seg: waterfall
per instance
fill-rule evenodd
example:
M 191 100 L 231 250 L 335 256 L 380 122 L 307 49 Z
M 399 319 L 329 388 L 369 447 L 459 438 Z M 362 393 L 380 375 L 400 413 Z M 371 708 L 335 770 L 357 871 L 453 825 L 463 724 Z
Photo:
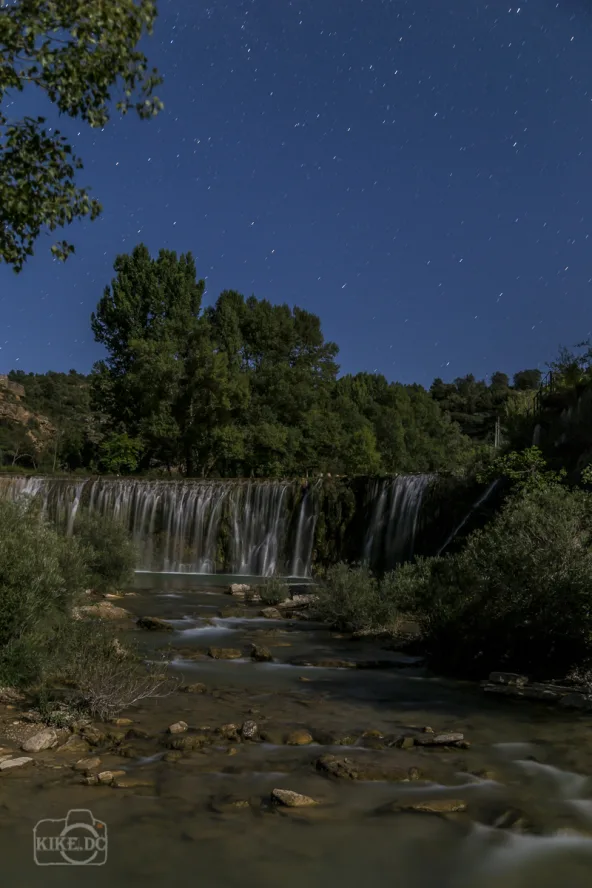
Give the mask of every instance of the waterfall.
M 294 545 L 288 537 L 290 511 L 300 491 L 299 484 L 284 481 L 155 481 L 132 479 L 85 479 L 77 481 L 58 479 L 10 477 L 0 477 L 0 496 L 15 500 L 25 496 L 38 497 L 44 514 L 52 520 L 67 534 L 72 533 L 78 509 L 84 504 L 91 513 L 108 514 L 120 521 L 129 529 L 138 553 L 137 570 L 182 573 L 211 573 L 222 570 L 239 575 L 272 575 L 277 572 L 305 578 L 311 576 L 311 560 L 317 505 L 307 491 L 299 503 L 296 535 Z
M 220 572 L 241 575 L 271 576 L 276 573 L 297 578 L 311 577 L 317 526 L 324 500 L 322 478 L 303 487 L 302 482 L 279 480 L 158 480 L 89 478 L 83 479 L 29 478 L 0 475 L 0 497 L 16 500 L 24 496 L 37 497 L 43 513 L 66 534 L 72 534 L 78 510 L 83 508 L 92 513 L 110 515 L 128 528 L 136 547 L 138 571 L 206 574 Z M 413 475 L 375 481 L 365 488 L 359 488 L 358 508 L 368 510 L 367 531 L 363 540 L 363 558 L 372 568 L 383 569 L 412 557 L 423 495 L 431 479 L 430 475 Z M 338 550 L 337 557 L 359 558 L 360 539 L 358 535 Z
M 386 569 L 392 568 L 398 563 L 409 559 L 413 556 L 419 518 L 424 495 L 433 477 L 427 474 L 420 475 L 398 476 L 393 479 L 382 479 L 372 482 L 369 493 L 369 521 L 363 548 L 363 560 L 372 567 Z
M 315 532 L 318 516 L 318 506 L 316 500 L 316 494 L 320 485 L 320 480 L 312 487 L 307 487 L 299 507 L 296 534 L 290 571 L 290 576 L 294 577 L 311 575 L 312 552 L 314 543 Z

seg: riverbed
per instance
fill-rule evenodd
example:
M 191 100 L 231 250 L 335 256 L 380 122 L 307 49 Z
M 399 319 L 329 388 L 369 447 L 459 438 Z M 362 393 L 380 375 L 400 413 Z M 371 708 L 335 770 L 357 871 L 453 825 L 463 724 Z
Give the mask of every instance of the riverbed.
M 592 723 L 589 716 L 558 712 L 545 705 L 485 698 L 478 687 L 433 677 L 418 661 L 369 639 L 351 640 L 305 619 L 268 619 L 260 615 L 262 605 L 238 606 L 224 591 L 228 578 L 172 577 L 138 574 L 134 594 L 117 602 L 137 616 L 149 615 L 167 621 L 171 632 L 129 630 L 151 658 L 165 657 L 182 687 L 193 686 L 125 713 L 134 722 L 89 754 L 101 756 L 101 767 L 122 770 L 129 778 L 127 787 L 86 785 L 71 761 L 53 750 L 35 755 L 34 765 L 0 774 L 0 850 L 4 883 L 22 886 L 86 884 L 122 888 L 134 885 L 198 884 L 201 888 L 301 888 L 359 888 L 502 888 L 588 887 L 592 878 Z M 75 865 L 36 865 L 32 831 L 39 820 L 63 820 L 71 810 L 89 810 L 108 835 L 106 860 L 81 868 Z M 306 795 L 315 805 L 292 808 L 271 801 L 275 788 Z M 241 651 L 237 659 L 215 659 L 207 654 L 212 647 Z M 268 650 L 273 662 L 255 662 L 250 655 L 254 645 Z M 178 736 L 167 734 L 167 727 L 182 720 L 189 728 Z M 205 742 L 182 750 L 183 738 L 200 736 Z M 462 741 L 433 743 L 442 734 L 462 735 Z M 289 738 L 309 741 L 300 746 L 286 743 Z

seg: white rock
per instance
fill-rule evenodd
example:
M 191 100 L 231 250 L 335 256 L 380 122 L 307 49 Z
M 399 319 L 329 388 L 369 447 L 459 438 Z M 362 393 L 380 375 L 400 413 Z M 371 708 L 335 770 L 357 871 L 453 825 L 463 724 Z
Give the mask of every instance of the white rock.
M 0 762 L 0 771 L 2 771 L 23 766 L 33 761 L 32 757 L 16 757 L 18 758 L 13 758 Z
M 252 591 L 251 586 L 247 584 L 231 584 L 228 588 L 228 594 L 236 596 L 244 596 Z
M 187 731 L 188 727 L 187 723 L 181 720 L 182 721 L 172 724 L 168 727 L 168 732 L 171 734 L 179 734 Z
M 316 800 L 291 790 L 281 789 L 272 789 L 271 795 L 272 801 L 287 807 L 309 807 L 319 804 Z
M 56 731 L 52 728 L 46 728 L 30 737 L 22 744 L 21 748 L 26 752 L 39 752 L 50 748 L 56 745 L 58 741 L 58 736 Z

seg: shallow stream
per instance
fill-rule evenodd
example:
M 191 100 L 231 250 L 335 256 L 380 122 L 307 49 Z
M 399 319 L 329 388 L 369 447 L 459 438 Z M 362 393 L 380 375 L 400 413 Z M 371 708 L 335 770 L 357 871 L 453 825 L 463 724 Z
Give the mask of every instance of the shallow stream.
M 124 789 L 80 784 L 80 775 L 53 752 L 39 754 L 37 767 L 0 774 L 0 851 L 4 885 L 31 886 L 108 885 L 112 888 L 177 884 L 213 888 L 360 888 L 531 888 L 589 888 L 592 880 L 592 727 L 590 717 L 556 712 L 542 705 L 486 699 L 479 688 L 431 677 L 421 666 L 368 640 L 352 641 L 303 620 L 265 620 L 255 606 L 225 618 L 220 611 L 237 605 L 220 587 L 230 579 L 156 577 L 138 574 L 135 595 L 117 602 L 135 613 L 169 620 L 173 632 L 134 632 L 150 658 L 165 655 L 185 684 L 204 682 L 206 693 L 177 693 L 128 713 L 149 737 L 134 739 L 135 755 L 101 754 L 103 765 L 145 778 L 147 785 Z M 73 809 L 88 809 L 108 830 L 108 858 L 103 866 L 35 865 L 33 853 L 33 829 L 38 820 L 63 818 Z M 253 720 L 266 739 L 262 742 L 213 742 L 174 761 L 163 760 L 166 727 L 183 719 L 192 733 Z M 426 737 L 426 726 L 436 732 L 461 732 L 469 747 L 426 746 L 402 749 L 387 745 L 398 736 Z M 320 803 L 314 807 L 289 809 L 268 804 L 274 788 L 303 793 Z M 332 777 L 317 767 L 318 758 L 329 754 L 351 760 L 356 779 Z M 337 661 L 353 663 L 379 660 L 378 668 L 303 667 L 302 662 Z M 235 660 L 212 659 L 205 654 L 210 646 L 240 649 L 245 655 Z M 284 745 L 285 734 L 297 729 L 309 730 L 315 742 L 300 746 Z M 247 654 L 252 643 L 269 648 L 274 662 L 254 663 Z M 381 770 L 411 773 L 409 780 L 374 779 Z M 419 803 L 441 812 L 416 810 Z

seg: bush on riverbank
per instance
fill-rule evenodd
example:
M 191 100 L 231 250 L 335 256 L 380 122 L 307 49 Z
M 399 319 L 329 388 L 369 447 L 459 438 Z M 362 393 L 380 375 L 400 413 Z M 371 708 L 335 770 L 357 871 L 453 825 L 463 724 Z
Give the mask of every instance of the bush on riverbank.
M 370 631 L 384 628 L 392 624 L 398 616 L 398 604 L 387 597 L 379 580 L 365 567 L 352 567 L 344 563 L 340 563 L 328 569 L 324 582 L 318 588 L 315 610 L 319 618 L 338 629 L 348 631 Z
M 85 554 L 85 561 L 89 575 L 88 583 L 91 590 L 102 593 L 116 590 L 131 582 L 136 561 L 135 547 L 126 529 L 118 522 L 106 516 L 95 513 L 79 512 L 73 527 L 74 538 L 81 544 Z
M 592 494 L 564 485 L 562 473 L 551 473 L 533 451 L 503 459 L 498 468 L 514 486 L 501 510 L 485 528 L 470 535 L 459 553 L 448 556 L 420 559 L 415 563 L 402 565 L 378 581 L 364 568 L 353 570 L 342 565 L 329 572 L 320 603 L 321 616 L 333 625 L 350 630 L 376 628 L 394 621 L 397 614 L 411 614 L 419 624 L 425 649 L 433 665 L 443 672 L 479 678 L 496 669 L 526 672 L 539 678 L 560 677 L 592 658 Z
M 106 519 L 81 516 L 71 538 L 64 537 L 39 512 L 38 505 L 33 501 L 14 503 L 0 500 L 0 685 L 35 691 L 43 711 L 65 718 L 68 712 L 84 711 L 95 717 L 108 718 L 143 699 L 169 693 L 172 686 L 161 665 L 147 666 L 131 647 L 122 648 L 113 629 L 96 621 L 87 624 L 73 619 L 73 608 L 84 600 L 84 593 L 89 585 L 102 589 L 120 585 L 127 577 L 132 564 L 133 548 L 123 529 Z M 66 711 L 55 706 L 57 701 L 67 704 Z
M 523 671 L 541 678 L 562 676 L 592 655 L 592 495 L 563 485 L 558 477 L 530 477 L 519 485 L 489 526 L 469 536 L 462 550 L 454 556 L 429 559 L 396 569 L 389 582 L 392 601 L 413 612 L 420 624 L 427 650 L 438 669 L 480 678 L 494 668 Z
M 83 550 L 77 541 L 64 539 L 39 515 L 35 504 L 0 501 L 0 683 L 20 686 L 37 678 L 42 671 L 44 654 L 52 637 L 62 623 L 70 618 L 72 608 L 87 586 L 88 572 Z

